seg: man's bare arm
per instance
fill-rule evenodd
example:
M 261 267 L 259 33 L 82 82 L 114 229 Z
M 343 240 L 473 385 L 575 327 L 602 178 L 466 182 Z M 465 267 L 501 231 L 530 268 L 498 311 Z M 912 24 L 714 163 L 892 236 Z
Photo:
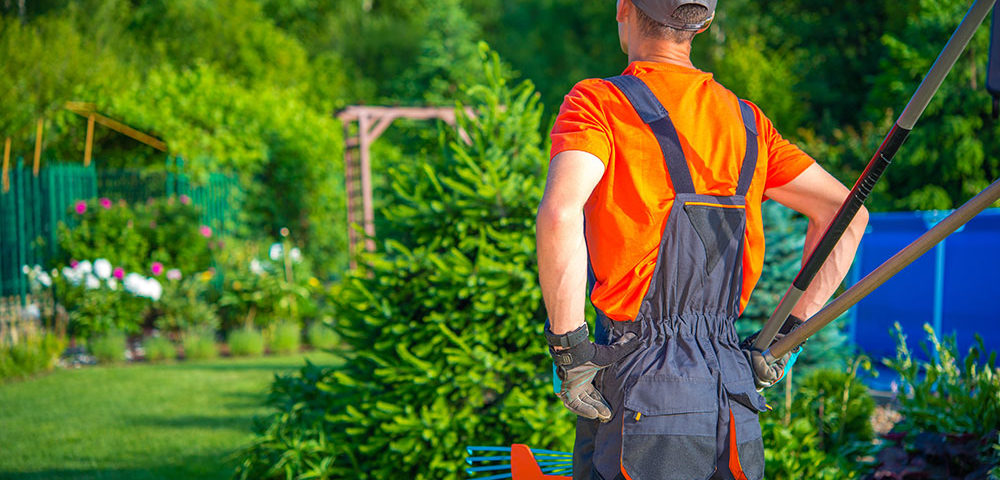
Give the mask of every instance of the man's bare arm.
M 546 187 L 537 215 L 536 240 L 540 285 L 550 322 L 550 330 L 556 334 L 563 334 L 574 330 L 585 323 L 584 310 L 585 304 L 587 257 L 583 226 L 584 221 L 583 206 L 604 174 L 604 163 L 594 155 L 580 151 L 565 151 L 556 155 L 550 164 Z
M 823 233 L 850 192 L 847 188 L 817 164 L 813 164 L 788 184 L 765 191 L 766 195 L 784 205 L 805 215 L 809 220 L 807 229 L 803 259 L 803 264 L 818 243 Z M 791 314 L 800 318 L 805 319 L 819 311 L 827 302 L 848 272 L 868 221 L 868 211 L 862 206 L 852 222 L 817 274 Z

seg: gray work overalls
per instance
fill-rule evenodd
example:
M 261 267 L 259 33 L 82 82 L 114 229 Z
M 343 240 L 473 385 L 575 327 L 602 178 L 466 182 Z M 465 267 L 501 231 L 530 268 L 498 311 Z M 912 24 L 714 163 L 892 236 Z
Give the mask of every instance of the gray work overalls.
M 757 159 L 757 136 L 754 112 L 743 101 L 739 102 L 748 141 L 734 195 L 721 197 L 697 194 L 676 132 L 667 112 L 645 84 L 635 76 L 626 75 L 607 79 L 620 89 L 659 141 L 676 196 L 666 223 L 649 289 L 633 322 L 610 321 L 600 313 L 597 343 L 612 343 L 628 330 L 637 333 L 644 343 L 640 349 L 605 370 L 594 381 L 613 410 L 610 423 L 579 418 L 574 453 L 574 479 L 689 480 L 717 479 L 758 480 L 763 477 L 764 455 L 757 414 L 768 407 L 755 388 L 750 367 L 740 349 L 734 321 L 739 316 L 742 282 L 742 258 L 746 225 L 745 196 L 751 184 Z

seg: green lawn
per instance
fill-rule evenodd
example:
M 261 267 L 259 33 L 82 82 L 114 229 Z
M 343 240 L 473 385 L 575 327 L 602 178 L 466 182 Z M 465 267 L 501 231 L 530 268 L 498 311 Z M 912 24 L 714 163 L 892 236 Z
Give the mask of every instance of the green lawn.
M 253 416 L 266 413 L 263 402 L 274 374 L 293 372 L 308 358 L 316 364 L 332 364 L 337 358 L 329 354 L 315 352 L 291 356 L 185 362 L 163 365 L 140 364 L 116 367 L 93 367 L 71 370 L 60 370 L 40 378 L 0 386 L 0 479 L 225 479 L 230 477 L 236 462 L 232 454 L 249 440 Z

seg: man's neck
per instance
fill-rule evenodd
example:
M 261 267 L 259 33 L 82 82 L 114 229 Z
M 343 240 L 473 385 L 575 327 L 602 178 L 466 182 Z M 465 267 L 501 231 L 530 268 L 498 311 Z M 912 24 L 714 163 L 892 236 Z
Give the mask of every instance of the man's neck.
M 628 58 L 630 64 L 637 61 L 666 63 L 694 69 L 695 68 L 690 59 L 691 48 L 690 44 L 680 44 L 662 40 L 654 40 L 644 39 L 645 41 L 636 42 L 634 47 L 630 46 Z

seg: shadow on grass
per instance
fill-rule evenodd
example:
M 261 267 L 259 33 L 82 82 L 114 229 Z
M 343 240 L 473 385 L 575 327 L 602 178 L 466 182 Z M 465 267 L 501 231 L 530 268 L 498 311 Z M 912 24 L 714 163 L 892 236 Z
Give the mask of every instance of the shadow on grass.
M 130 425 L 153 426 L 159 428 L 191 428 L 220 430 L 224 429 L 244 431 L 252 424 L 252 416 L 246 415 L 207 416 L 201 415 L 175 416 L 168 417 L 157 416 L 138 415 L 129 417 L 127 421 Z

